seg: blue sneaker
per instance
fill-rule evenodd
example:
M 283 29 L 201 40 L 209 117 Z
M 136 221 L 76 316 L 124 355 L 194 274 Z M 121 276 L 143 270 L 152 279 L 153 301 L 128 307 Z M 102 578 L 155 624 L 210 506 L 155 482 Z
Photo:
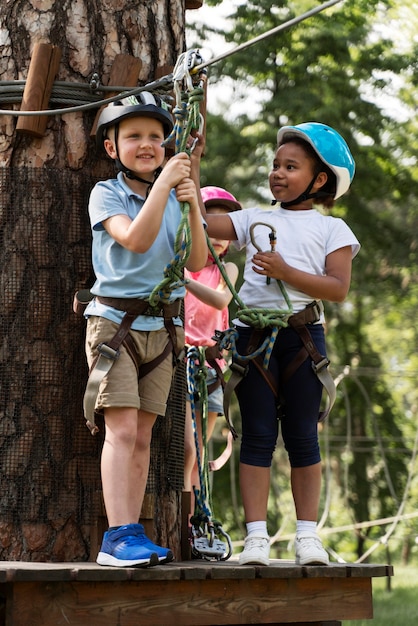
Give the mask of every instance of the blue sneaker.
M 146 536 L 143 525 L 138 523 L 138 524 L 131 525 L 136 528 L 137 536 L 141 538 L 141 544 L 147 548 L 151 551 L 157 554 L 160 563 L 166 563 L 170 562 L 174 560 L 174 556 L 171 550 L 167 548 L 162 547 L 155 544 Z
M 96 562 L 101 565 L 120 567 L 151 566 L 156 565 L 160 562 L 158 553 L 147 546 L 138 533 L 136 524 L 130 524 L 105 532 L 100 551 L 97 557 Z

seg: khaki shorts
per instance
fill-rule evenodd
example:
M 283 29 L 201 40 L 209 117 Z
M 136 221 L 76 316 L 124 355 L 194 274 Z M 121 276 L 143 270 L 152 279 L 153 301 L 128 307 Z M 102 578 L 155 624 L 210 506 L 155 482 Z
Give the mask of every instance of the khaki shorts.
M 154 369 L 138 381 L 136 366 L 123 345 L 120 349 L 120 356 L 115 361 L 107 376 L 102 381 L 96 403 L 96 410 L 100 412 L 103 408 L 116 407 L 131 407 L 143 410 L 158 415 L 165 415 L 167 401 L 173 377 L 173 357 L 172 353 Z M 169 337 L 168 332 L 164 328 L 157 331 L 143 331 L 131 330 L 130 333 L 135 343 L 141 363 L 146 363 L 151 361 L 163 352 Z M 118 325 L 108 319 L 97 316 L 90 316 L 87 321 L 86 342 L 86 352 L 89 368 L 97 354 L 97 346 L 102 342 L 109 341 L 116 332 Z M 176 330 L 178 346 L 184 346 L 184 329 L 176 325 Z

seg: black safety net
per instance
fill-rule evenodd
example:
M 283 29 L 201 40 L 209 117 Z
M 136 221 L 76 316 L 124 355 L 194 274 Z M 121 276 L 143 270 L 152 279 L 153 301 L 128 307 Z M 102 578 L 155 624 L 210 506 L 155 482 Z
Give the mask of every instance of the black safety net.
M 85 321 L 73 314 L 72 301 L 75 290 L 90 287 L 94 279 L 91 266 L 91 236 L 87 210 L 89 194 L 96 181 L 86 173 L 63 170 L 14 167 L 0 169 L 0 335 L 0 559 L 48 557 L 49 543 L 66 524 L 71 523 L 74 532 L 87 533 L 86 528 L 96 520 L 100 493 L 100 454 L 103 438 L 103 424 L 99 422 L 100 433 L 93 438 L 85 425 L 82 404 L 87 375 L 87 368 L 84 349 Z M 153 436 L 150 473 L 146 490 L 158 496 L 172 490 L 181 491 L 183 484 L 183 433 L 185 370 L 183 364 L 176 372 L 166 417 L 158 417 Z M 35 540 L 43 524 L 46 538 Z M 9 532 L 16 535 L 9 539 Z

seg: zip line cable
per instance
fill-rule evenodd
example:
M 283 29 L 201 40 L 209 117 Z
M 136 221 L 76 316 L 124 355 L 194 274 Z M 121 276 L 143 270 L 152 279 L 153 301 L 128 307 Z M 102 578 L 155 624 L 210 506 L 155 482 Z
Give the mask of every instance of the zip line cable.
M 304 20 L 317 14 L 345 0 L 330 0 L 318 6 L 277 26 L 256 37 L 233 48 L 229 51 L 215 57 L 195 68 L 196 72 L 204 67 L 208 67 L 238 52 L 242 51 L 255 44 L 265 39 L 297 24 Z
M 279 25 L 254 38 L 235 47 L 230 50 L 212 58 L 208 61 L 202 63 L 193 68 L 193 72 L 197 72 L 241 51 L 246 49 L 261 41 L 293 26 L 345 0 L 329 0 L 314 8 Z M 60 115 L 95 109 L 120 99 L 121 95 L 115 96 L 80 105 L 54 109 L 46 109 L 38 111 L 19 111 L 0 109 L 0 115 L 8 115 L 16 117 L 23 116 L 56 115 Z M 143 91 L 157 91 L 161 89 L 169 90 L 173 83 L 174 75 L 171 73 L 144 86 L 124 91 L 123 88 L 119 88 L 125 97 L 138 94 Z M 22 85 L 22 81 L 6 81 L 0 84 L 0 89 L 2 85 Z M 70 91 L 72 83 L 65 83 Z M 81 85 L 74 83 L 79 90 Z M 113 91 L 118 88 L 112 87 Z

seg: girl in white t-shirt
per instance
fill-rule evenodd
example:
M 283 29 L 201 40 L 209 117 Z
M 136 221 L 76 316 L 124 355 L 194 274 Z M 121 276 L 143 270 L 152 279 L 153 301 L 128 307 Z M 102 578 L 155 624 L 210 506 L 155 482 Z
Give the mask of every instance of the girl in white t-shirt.
M 278 145 L 269 179 L 274 204 L 280 203 L 280 207 L 267 211 L 255 208 L 224 215 L 206 215 L 208 235 L 234 241 L 239 248 L 247 247 L 244 281 L 239 293 L 240 298 L 247 308 L 288 309 L 286 299 L 280 287 L 281 282 L 292 305 L 293 315 L 302 312 L 314 299 L 318 304 L 319 317 L 306 325 L 319 354 L 326 356 L 322 299 L 341 303 L 347 295 L 350 285 L 352 260 L 360 248 L 359 242 L 343 220 L 322 214 L 314 208 L 314 203 L 330 208 L 335 200 L 348 190 L 354 175 L 355 163 L 345 140 L 331 127 L 315 122 L 309 122 L 294 126 L 282 127 L 278 133 Z M 240 486 L 247 528 L 244 549 L 239 558 L 240 564 L 269 564 L 270 542 L 266 524 L 272 458 L 278 435 L 279 422 L 291 469 L 291 484 L 297 518 L 295 546 L 297 565 L 329 564 L 328 554 L 323 547 L 316 530 L 321 486 L 321 463 L 317 429 L 322 392 L 322 384 L 313 370 L 308 353 L 305 360 L 299 358 L 304 345 L 298 333 L 289 325 L 280 329 L 269 359 L 270 383 L 251 359 L 248 364 L 248 372 L 236 389 L 242 418 L 242 433 L 240 457 Z M 245 355 L 254 330 L 238 318 L 235 322 L 239 337 L 236 344 L 238 354 Z M 266 226 L 270 226 L 276 237 L 275 248 L 269 247 Z M 272 388 L 271 379 L 276 386 L 277 395 Z

